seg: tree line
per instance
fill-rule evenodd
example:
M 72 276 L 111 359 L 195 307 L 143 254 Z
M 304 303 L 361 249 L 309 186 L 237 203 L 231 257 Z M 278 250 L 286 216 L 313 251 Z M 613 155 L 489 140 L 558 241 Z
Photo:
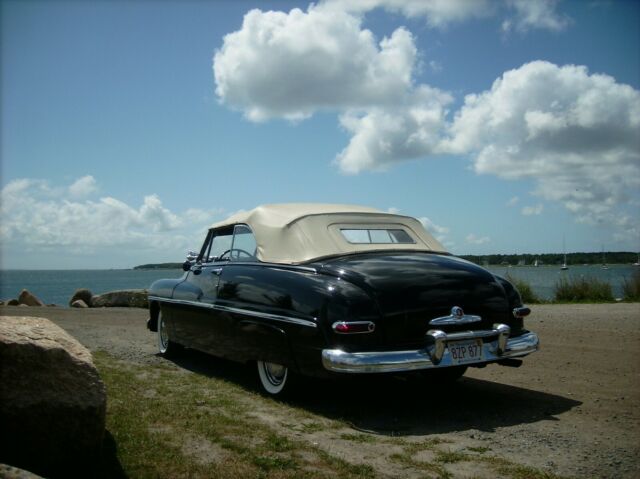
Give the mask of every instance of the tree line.
M 545 254 L 503 254 L 481 255 L 460 255 L 460 257 L 467 260 L 480 265 L 486 264 L 497 265 L 505 264 L 514 265 L 533 265 L 537 261 L 539 265 L 559 265 L 563 263 L 565 256 L 561 253 L 549 253 Z M 578 252 L 566 254 L 568 265 L 597 264 L 632 264 L 638 261 L 638 254 L 631 252 L 616 252 L 594 253 Z

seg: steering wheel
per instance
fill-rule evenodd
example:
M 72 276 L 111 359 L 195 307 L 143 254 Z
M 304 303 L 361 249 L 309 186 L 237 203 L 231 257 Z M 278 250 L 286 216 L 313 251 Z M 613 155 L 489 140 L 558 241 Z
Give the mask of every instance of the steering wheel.
M 229 254 L 229 259 L 233 259 L 233 254 L 236 253 L 236 258 L 239 259 L 241 254 L 245 255 L 249 258 L 253 258 L 255 256 L 245 250 L 237 248 L 232 248 L 234 249 L 229 249 L 225 251 L 216 259 L 221 260 L 222 260 L 225 255 Z

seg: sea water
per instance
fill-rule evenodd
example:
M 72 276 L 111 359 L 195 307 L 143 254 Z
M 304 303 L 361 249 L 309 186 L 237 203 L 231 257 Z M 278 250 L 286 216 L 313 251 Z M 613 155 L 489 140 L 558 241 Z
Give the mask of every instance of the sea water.
M 611 285 L 614 298 L 621 298 L 623 294 L 623 286 L 625 280 L 629 281 L 638 267 L 631 265 L 609 265 L 606 269 L 599 265 L 570 265 L 568 270 L 561 270 L 559 265 L 552 266 L 516 266 L 512 267 L 502 266 L 490 266 L 486 268 L 493 273 L 505 277 L 509 277 L 522 280 L 529 284 L 533 292 L 540 298 L 544 300 L 553 299 L 556 284 L 563 279 L 571 280 L 584 278 L 597 280 L 609 283 Z
M 0 300 L 6 300 L 17 297 L 22 289 L 28 289 L 45 303 L 66 306 L 76 289 L 86 288 L 97 294 L 115 290 L 148 288 L 155 280 L 163 278 L 180 278 L 184 273 L 179 269 L 162 269 L 158 270 L 10 270 L 0 271 Z M 631 265 L 610 265 L 607 270 L 598 265 L 577 266 L 571 265 L 567 271 L 561 271 L 559 266 L 544 266 L 540 267 L 526 266 L 511 267 L 501 266 L 488 266 L 489 271 L 502 276 L 508 276 L 526 281 L 541 299 L 552 299 L 556 283 L 563 278 L 594 278 L 611 284 L 614 297 L 622 297 L 622 288 L 625 278 L 629 280 L 638 268 Z
M 144 289 L 149 287 L 154 280 L 165 278 L 180 278 L 185 273 L 180 269 L 161 269 L 159 270 L 8 270 L 0 271 L 0 299 L 5 301 L 12 298 L 17 298 L 22 289 L 27 289 L 47 304 L 68 305 L 69 300 L 77 289 L 84 288 L 91 290 L 93 294 L 99 294 L 111 291 L 127 289 Z

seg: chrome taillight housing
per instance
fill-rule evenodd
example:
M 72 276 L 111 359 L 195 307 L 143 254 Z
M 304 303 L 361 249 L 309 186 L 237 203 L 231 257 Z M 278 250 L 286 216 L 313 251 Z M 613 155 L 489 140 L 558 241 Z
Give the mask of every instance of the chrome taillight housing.
M 333 323 L 332 327 L 333 331 L 339 334 L 355 334 L 370 333 L 375 330 L 375 323 L 368 321 L 341 321 Z

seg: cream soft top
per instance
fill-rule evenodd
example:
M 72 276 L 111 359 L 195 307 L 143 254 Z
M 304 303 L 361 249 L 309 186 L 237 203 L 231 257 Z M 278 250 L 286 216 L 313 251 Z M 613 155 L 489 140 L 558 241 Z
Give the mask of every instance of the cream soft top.
M 396 250 L 446 252 L 444 248 L 432 235 L 428 233 L 419 221 L 411 217 L 388 213 L 373 208 L 358 206 L 334 204 L 293 203 L 262 205 L 252 210 L 239 212 L 226 219 L 211 226 L 214 230 L 240 224 L 247 224 L 254 233 L 257 244 L 256 256 L 260 261 L 287 264 L 299 264 L 330 256 L 353 253 L 384 250 Z M 413 239 L 414 243 L 393 243 L 373 244 L 351 243 L 341 234 L 341 229 L 403 229 Z

